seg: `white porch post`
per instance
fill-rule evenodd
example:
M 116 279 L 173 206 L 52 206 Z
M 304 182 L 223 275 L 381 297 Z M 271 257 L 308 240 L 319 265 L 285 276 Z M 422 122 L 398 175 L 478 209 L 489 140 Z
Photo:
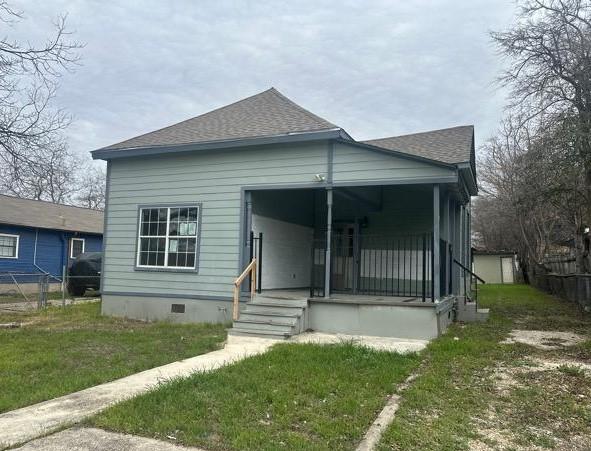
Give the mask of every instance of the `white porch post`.
M 333 194 L 332 188 L 327 188 L 327 230 L 326 237 L 325 266 L 325 282 L 324 297 L 329 299 L 330 295 L 330 286 L 331 264 L 331 252 L 332 230 L 332 216 Z
M 438 184 L 434 184 L 433 187 L 433 258 L 433 296 L 436 301 L 440 299 L 441 294 L 440 265 L 440 188 Z

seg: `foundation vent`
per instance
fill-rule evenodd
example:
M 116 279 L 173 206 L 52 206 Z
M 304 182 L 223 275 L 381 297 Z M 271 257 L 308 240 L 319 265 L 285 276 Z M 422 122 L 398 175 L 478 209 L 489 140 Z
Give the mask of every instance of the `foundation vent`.
M 185 304 L 171 304 L 171 312 L 174 313 L 185 313 Z

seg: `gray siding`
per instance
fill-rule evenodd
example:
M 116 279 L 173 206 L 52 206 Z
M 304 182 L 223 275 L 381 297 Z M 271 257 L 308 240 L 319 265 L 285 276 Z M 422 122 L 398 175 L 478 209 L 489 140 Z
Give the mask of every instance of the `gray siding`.
M 432 165 L 422 162 L 384 153 L 344 144 L 336 144 L 333 159 L 333 179 L 334 183 L 350 181 L 377 181 L 394 179 L 401 180 L 407 179 L 411 180 L 423 178 L 453 176 L 456 172 L 451 169 Z
M 232 281 L 238 274 L 241 186 L 250 185 L 313 183 L 314 174 L 327 172 L 327 143 L 284 146 L 280 148 L 263 147 L 198 153 L 112 161 L 106 232 L 108 236 L 106 244 L 103 291 L 107 292 L 164 294 L 220 297 L 231 297 Z M 134 270 L 135 260 L 138 204 L 179 203 L 202 203 L 201 243 L 199 250 L 199 271 L 190 273 Z
M 103 291 L 107 293 L 133 293 L 135 297 L 143 293 L 153 296 L 183 296 L 222 299 L 231 297 L 233 279 L 237 276 L 240 249 L 241 189 L 245 186 L 284 185 L 325 186 L 314 181 L 314 174 L 328 174 L 329 143 L 325 142 L 309 143 L 277 146 L 267 146 L 117 160 L 111 162 L 106 223 L 106 236 Z M 135 269 L 137 232 L 138 206 L 185 202 L 202 204 L 202 214 L 198 272 L 170 272 Z M 416 180 L 455 175 L 453 170 L 390 155 L 335 143 L 333 174 L 334 182 Z M 432 230 L 431 190 L 416 186 L 384 188 L 384 208 L 381 213 L 369 214 L 369 229 L 363 233 L 420 233 Z M 324 193 L 317 193 L 317 197 L 324 199 Z

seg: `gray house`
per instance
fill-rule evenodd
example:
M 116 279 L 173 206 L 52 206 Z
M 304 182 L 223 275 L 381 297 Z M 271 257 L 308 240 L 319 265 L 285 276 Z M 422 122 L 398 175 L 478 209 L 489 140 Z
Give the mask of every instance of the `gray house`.
M 305 330 L 429 339 L 440 334 L 456 316 L 475 319 L 484 316 L 470 299 L 470 197 L 477 194 L 473 126 L 466 126 L 360 142 L 353 139 L 346 131 L 299 106 L 274 89 L 269 90 L 189 120 L 91 152 L 94 158 L 108 161 L 108 174 L 103 277 L 103 313 L 134 318 L 224 322 L 235 319 L 232 333 L 287 337 Z M 236 286 L 240 303 L 233 304 L 235 281 L 246 268 L 250 270 Z

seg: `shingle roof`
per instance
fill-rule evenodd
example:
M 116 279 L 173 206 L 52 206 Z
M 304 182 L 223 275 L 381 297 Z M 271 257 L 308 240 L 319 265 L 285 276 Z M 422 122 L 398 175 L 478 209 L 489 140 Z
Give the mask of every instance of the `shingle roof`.
M 47 229 L 81 232 L 99 234 L 103 234 L 103 212 L 89 209 L 47 202 L 0 195 L 0 223 Z
M 263 92 L 182 122 L 103 148 L 104 149 L 121 149 L 177 145 L 246 138 L 273 136 L 336 129 L 340 128 L 296 104 L 273 88 Z
M 443 129 L 406 135 L 363 141 L 364 143 L 390 150 L 397 151 L 451 164 L 468 162 L 472 161 L 474 127 L 471 125 Z
M 245 139 L 278 137 L 282 139 L 313 132 L 339 131 L 353 141 L 341 128 L 301 107 L 280 93 L 274 87 L 263 92 L 182 122 L 108 146 L 93 152 L 94 157 L 102 158 L 105 151 L 112 155 L 134 150 L 134 151 L 147 149 L 157 152 L 171 147 L 192 144 L 203 146 L 221 146 L 237 140 Z M 406 135 L 362 141 L 362 143 L 443 163 L 454 164 L 474 161 L 473 145 L 474 127 L 469 125 Z

